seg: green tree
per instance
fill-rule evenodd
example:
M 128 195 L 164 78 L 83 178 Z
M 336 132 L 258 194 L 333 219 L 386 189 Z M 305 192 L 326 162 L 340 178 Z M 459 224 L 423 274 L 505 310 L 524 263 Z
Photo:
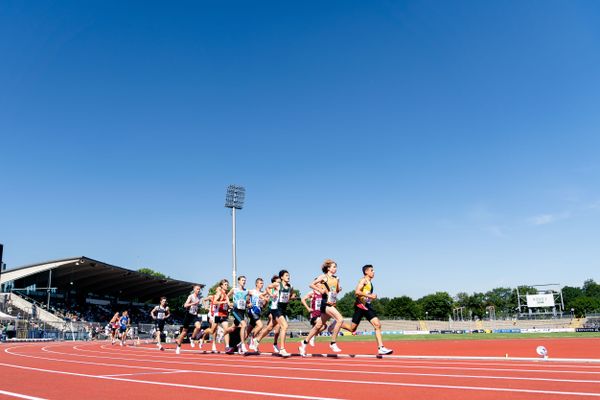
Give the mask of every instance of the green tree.
M 352 317 L 354 312 L 354 306 L 356 297 L 353 292 L 348 292 L 340 299 L 339 299 L 336 306 L 339 312 L 345 317 Z
M 584 282 L 583 287 L 583 291 L 586 297 L 600 299 L 600 285 L 597 283 L 592 279 L 589 279 Z
M 390 300 L 388 297 L 386 297 L 376 299 L 372 302 L 372 306 L 375 311 L 380 318 L 387 317 L 387 313 L 386 310 L 388 303 L 389 305 Z
M 579 297 L 573 300 L 567 305 L 567 309 L 573 308 L 576 318 L 585 317 L 587 313 L 596 312 L 600 311 L 600 299 L 585 296 L 583 297 Z
M 447 320 L 451 315 L 454 304 L 452 297 L 446 292 L 435 292 L 437 293 L 427 295 L 421 298 L 417 302 L 425 314 L 426 312 L 429 318 Z
M 301 303 L 301 295 L 299 290 L 295 289 L 294 288 L 294 292 L 296 296 L 294 299 L 290 300 L 287 310 L 286 314 L 291 318 L 296 318 L 300 316 L 308 317 L 308 313 L 304 307 Z
M 566 286 L 562 288 L 563 300 L 565 305 L 566 305 L 570 303 L 577 298 L 585 296 L 583 289 L 576 287 L 574 287 Z M 567 308 L 570 309 L 570 307 Z
M 518 304 L 514 300 L 513 293 L 513 289 L 506 287 L 499 287 L 491 290 L 485 293 L 486 306 L 494 306 L 496 311 L 496 316 L 505 316 L 512 315 Z
M 418 319 L 420 315 L 420 310 L 418 306 L 414 300 L 408 296 L 402 296 L 393 298 L 387 304 L 385 312 L 387 316 L 391 317 L 395 317 L 405 319 Z
M 168 279 L 169 277 L 159 272 L 153 270 L 149 268 L 139 268 L 137 272 L 154 277 L 164 279 Z

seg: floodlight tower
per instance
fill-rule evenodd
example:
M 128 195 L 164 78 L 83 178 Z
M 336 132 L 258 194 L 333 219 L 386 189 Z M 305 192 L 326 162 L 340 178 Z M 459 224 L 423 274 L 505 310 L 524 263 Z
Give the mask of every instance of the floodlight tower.
M 227 188 L 225 204 L 225 208 L 232 208 L 232 280 L 231 287 L 235 287 L 236 283 L 236 271 L 237 267 L 236 254 L 236 209 L 242 210 L 245 198 L 245 188 L 237 185 L 229 185 Z

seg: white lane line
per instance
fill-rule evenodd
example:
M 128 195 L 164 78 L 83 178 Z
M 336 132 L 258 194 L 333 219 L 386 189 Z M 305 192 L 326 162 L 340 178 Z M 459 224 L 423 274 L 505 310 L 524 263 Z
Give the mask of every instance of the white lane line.
M 14 397 L 31 400 L 46 400 L 46 399 L 38 397 L 31 396 L 18 393 L 11 392 L 2 390 L 0 390 L 0 394 L 8 396 Z
M 362 361 L 351 358 L 345 359 L 344 363 L 335 362 L 333 357 L 327 361 L 327 365 L 333 365 L 346 366 L 350 364 L 354 366 L 364 366 L 374 368 L 389 368 L 390 366 L 407 368 L 412 365 L 416 365 L 415 368 L 450 369 L 464 369 L 498 371 L 511 371 L 526 372 L 531 371 L 536 372 L 586 374 L 600 374 L 600 366 L 591 364 L 544 364 L 544 360 L 535 359 L 535 362 L 525 363 L 517 363 L 514 361 L 498 363 L 499 362 L 446 362 L 434 360 L 425 360 L 421 361 L 411 360 L 404 360 L 400 361 L 388 360 L 387 361 L 380 359 L 367 364 Z M 136 348 L 128 354 L 134 357 L 141 355 L 148 356 L 154 358 L 163 358 L 165 356 L 151 355 L 151 353 L 157 354 L 157 350 L 149 348 Z M 190 351 L 187 355 L 207 356 L 221 360 L 234 360 L 239 361 L 236 355 L 204 354 Z M 534 370 L 530 369 L 506 368 L 456 367 L 447 368 L 446 365 L 453 366 L 470 366 L 475 365 L 486 366 L 521 367 L 534 366 L 541 369 Z M 263 364 L 267 362 L 275 364 L 280 363 L 287 363 L 279 361 L 274 357 L 264 357 L 259 363 Z M 105 354 L 107 353 L 101 351 L 85 349 L 80 346 L 75 346 L 74 348 L 83 352 Z M 558 370 L 556 368 L 592 369 L 592 371 Z M 303 358 L 304 362 L 303 365 L 311 365 L 308 358 Z M 110 346 L 101 346 L 102 349 L 110 349 Z M 312 365 L 324 365 L 321 363 L 314 363 L 313 361 Z M 436 364 L 429 366 L 427 364 L 432 362 Z M 249 360 L 243 363 L 250 363 L 253 361 Z M 64 353 L 74 355 L 73 353 Z
M 600 371 L 589 371 L 546 369 L 541 365 L 534 364 L 536 368 L 542 367 L 541 369 L 523 368 L 495 368 L 473 367 L 469 365 L 477 365 L 469 362 L 467 367 L 450 366 L 430 365 L 416 365 L 396 364 L 376 365 L 380 362 L 374 363 L 344 363 L 334 362 L 333 359 L 327 362 L 327 366 L 341 366 L 346 367 L 350 366 L 357 367 L 363 366 L 372 369 L 383 368 L 387 369 L 391 366 L 395 368 L 446 370 L 458 370 L 502 372 L 564 374 L 567 373 L 571 374 L 598 375 Z M 179 363 L 171 361 L 173 357 L 145 354 L 143 356 L 157 359 L 156 361 L 145 358 L 140 359 L 137 354 L 128 353 L 127 356 L 135 358 L 128 358 L 122 360 L 137 361 L 143 360 L 149 362 L 172 363 Z M 267 357 L 260 361 L 244 360 L 244 365 L 257 365 L 264 366 L 265 363 L 278 365 L 282 364 L 289 365 L 289 362 L 282 361 L 278 358 Z M 200 354 L 199 356 L 208 356 L 222 361 L 227 360 L 237 364 L 240 360 L 231 356 L 206 355 Z M 99 356 L 91 356 L 73 353 L 69 353 L 53 351 L 47 351 L 55 354 L 68 355 L 79 357 L 94 357 L 102 358 Z M 98 354 L 107 354 L 104 352 L 84 349 L 79 346 L 74 346 L 73 348 L 82 352 Z M 318 363 L 310 361 L 307 359 L 302 359 L 301 365 L 305 366 L 310 365 L 323 366 L 322 362 Z M 198 364 L 195 362 L 189 362 L 181 361 L 182 364 Z M 186 357 L 180 357 L 184 360 L 189 360 L 192 358 Z M 494 365 L 501 365 L 506 367 L 506 364 L 491 364 Z M 481 365 L 491 365 L 486 363 L 478 364 Z M 333 371 L 345 372 L 337 369 Z M 104 357 L 107 358 L 115 358 L 113 357 Z M 559 367 L 555 365 L 552 367 Z
M 529 393 L 566 395 L 579 396 L 600 397 L 600 393 L 561 391 L 542 390 L 534 389 L 502 388 L 495 388 L 471 386 L 457 385 L 418 384 L 413 383 L 370 381 L 362 381 L 335 379 L 327 379 L 291 376 L 268 375 L 258 374 L 242 374 L 242 373 L 189 370 L 189 373 L 212 375 L 221 375 L 247 377 L 252 377 L 262 379 L 275 379 L 286 380 L 309 381 L 332 383 L 344 383 L 364 385 L 376 385 L 398 387 L 440 388 L 445 389 L 493 391 L 502 392 Z M 111 365 L 109 364 L 88 363 L 81 361 L 75 361 L 75 363 L 102 365 Z M 46 359 L 48 358 L 28 355 L 21 356 L 39 359 Z M 11 354 L 19 356 L 19 354 L 8 352 Z M 147 382 L 145 381 L 135 381 L 138 382 Z M 153 384 L 156 382 L 148 382 Z M 10 348 L 5 350 L 7 352 Z M 113 366 L 120 366 L 116 364 Z
M 162 386 L 184 388 L 190 389 L 232 393 L 248 395 L 255 395 L 286 398 L 307 399 L 330 400 L 341 400 L 343 399 L 287 394 L 266 392 L 247 390 L 242 390 L 195 385 L 181 384 L 139 380 L 115 377 L 111 377 L 92 375 L 70 372 L 51 370 L 46 369 L 22 366 L 12 364 L 0 363 L 0 366 L 4 366 L 34 371 L 81 377 L 87 378 L 125 382 L 144 384 Z
M 408 387 L 423 388 L 461 390 L 493 392 L 525 393 L 538 394 L 564 395 L 588 397 L 600 397 L 600 393 L 561 391 L 526 389 L 481 387 L 427 384 L 371 382 L 359 382 L 347 380 L 322 379 L 314 378 L 288 377 L 284 378 L 277 376 L 256 375 L 248 374 L 227 374 L 230 376 L 242 376 L 275 379 L 287 379 L 307 381 L 314 381 L 336 383 L 362 383 L 372 385 L 387 385 L 401 387 Z M 317 398 L 313 396 L 289 395 L 284 394 L 220 388 L 181 384 L 148 381 L 111 377 L 107 377 L 67 372 L 28 367 L 11 364 L 0 363 L 0 365 L 36 371 L 76 376 L 99 379 L 112 380 L 136 383 L 175 387 L 225 392 L 262 395 L 276 397 L 285 397 L 307 399 L 317 399 L 332 400 L 325 398 Z M 220 373 L 209 373 L 212 374 L 223 375 Z M 200 372 L 198 371 L 189 371 L 192 372 Z
M 510 381 L 528 381 L 551 382 L 578 383 L 585 383 L 600 384 L 600 380 L 593 380 L 571 379 L 511 376 L 452 374 L 419 373 L 411 372 L 398 372 L 372 371 L 349 369 L 336 369 L 335 372 L 344 373 L 370 375 L 404 376 L 411 377 L 439 377 L 461 379 L 499 380 Z M 108 366 L 122 366 L 125 368 L 149 369 L 156 370 L 157 368 L 142 366 L 136 367 L 117 364 L 98 363 L 73 360 L 58 359 L 27 355 L 23 355 L 5 350 L 11 354 L 27 357 L 40 358 L 51 361 Z M 329 373 L 333 370 L 326 368 L 309 368 L 295 367 L 273 366 L 247 366 L 248 369 L 269 370 L 277 370 L 309 372 L 324 372 Z M 165 360 L 160 362 L 170 364 L 216 367 L 232 367 L 232 364 L 195 362 L 189 362 L 167 361 Z M 155 360 L 145 360 L 133 359 L 122 357 L 107 357 L 99 356 L 77 355 L 81 357 L 100 359 L 105 359 L 127 361 L 159 362 Z M 62 355 L 70 355 L 70 353 L 64 353 L 47 350 L 47 352 Z M 209 373 L 208 371 L 189 370 L 188 372 Z M 238 375 L 234 373 L 222 372 L 218 374 Z M 352 381 L 356 383 L 364 383 L 359 381 Z M 161 368 L 161 370 L 168 370 L 168 368 Z M 532 372 L 525 369 L 523 372 Z
M 99 376 L 108 377 L 115 377 L 128 376 L 149 375 L 166 374 L 183 373 L 190 372 L 186 370 L 172 370 L 174 371 L 154 372 L 141 372 L 137 373 L 117 374 L 105 375 L 101 375 Z

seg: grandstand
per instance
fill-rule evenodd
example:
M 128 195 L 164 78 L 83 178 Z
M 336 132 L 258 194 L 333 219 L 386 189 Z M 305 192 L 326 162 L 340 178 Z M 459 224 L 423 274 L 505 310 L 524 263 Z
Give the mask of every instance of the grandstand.
M 158 301 L 161 296 L 172 298 L 188 293 L 195 283 L 168 278 L 159 278 L 85 257 L 75 257 L 19 267 L 4 271 L 0 278 L 0 312 L 16 318 L 15 327 L 9 335 L 23 338 L 40 335 L 44 336 L 63 337 L 64 332 L 80 338 L 89 336 L 110 319 L 115 311 L 128 309 L 134 323 L 149 322 L 149 311 Z

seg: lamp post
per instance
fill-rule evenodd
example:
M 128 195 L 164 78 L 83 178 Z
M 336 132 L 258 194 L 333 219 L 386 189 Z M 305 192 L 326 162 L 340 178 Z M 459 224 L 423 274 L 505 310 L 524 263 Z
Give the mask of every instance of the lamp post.
M 426 318 L 424 319 L 428 320 L 428 314 L 429 314 L 427 310 L 425 313 L 426 314 Z
M 571 308 L 571 316 L 573 320 L 574 318 L 574 308 Z
M 242 210 L 245 198 L 245 188 L 237 185 L 228 185 L 226 193 L 225 208 L 232 208 L 232 280 L 231 287 L 235 287 L 236 281 L 236 271 L 237 267 L 236 252 L 236 209 Z

